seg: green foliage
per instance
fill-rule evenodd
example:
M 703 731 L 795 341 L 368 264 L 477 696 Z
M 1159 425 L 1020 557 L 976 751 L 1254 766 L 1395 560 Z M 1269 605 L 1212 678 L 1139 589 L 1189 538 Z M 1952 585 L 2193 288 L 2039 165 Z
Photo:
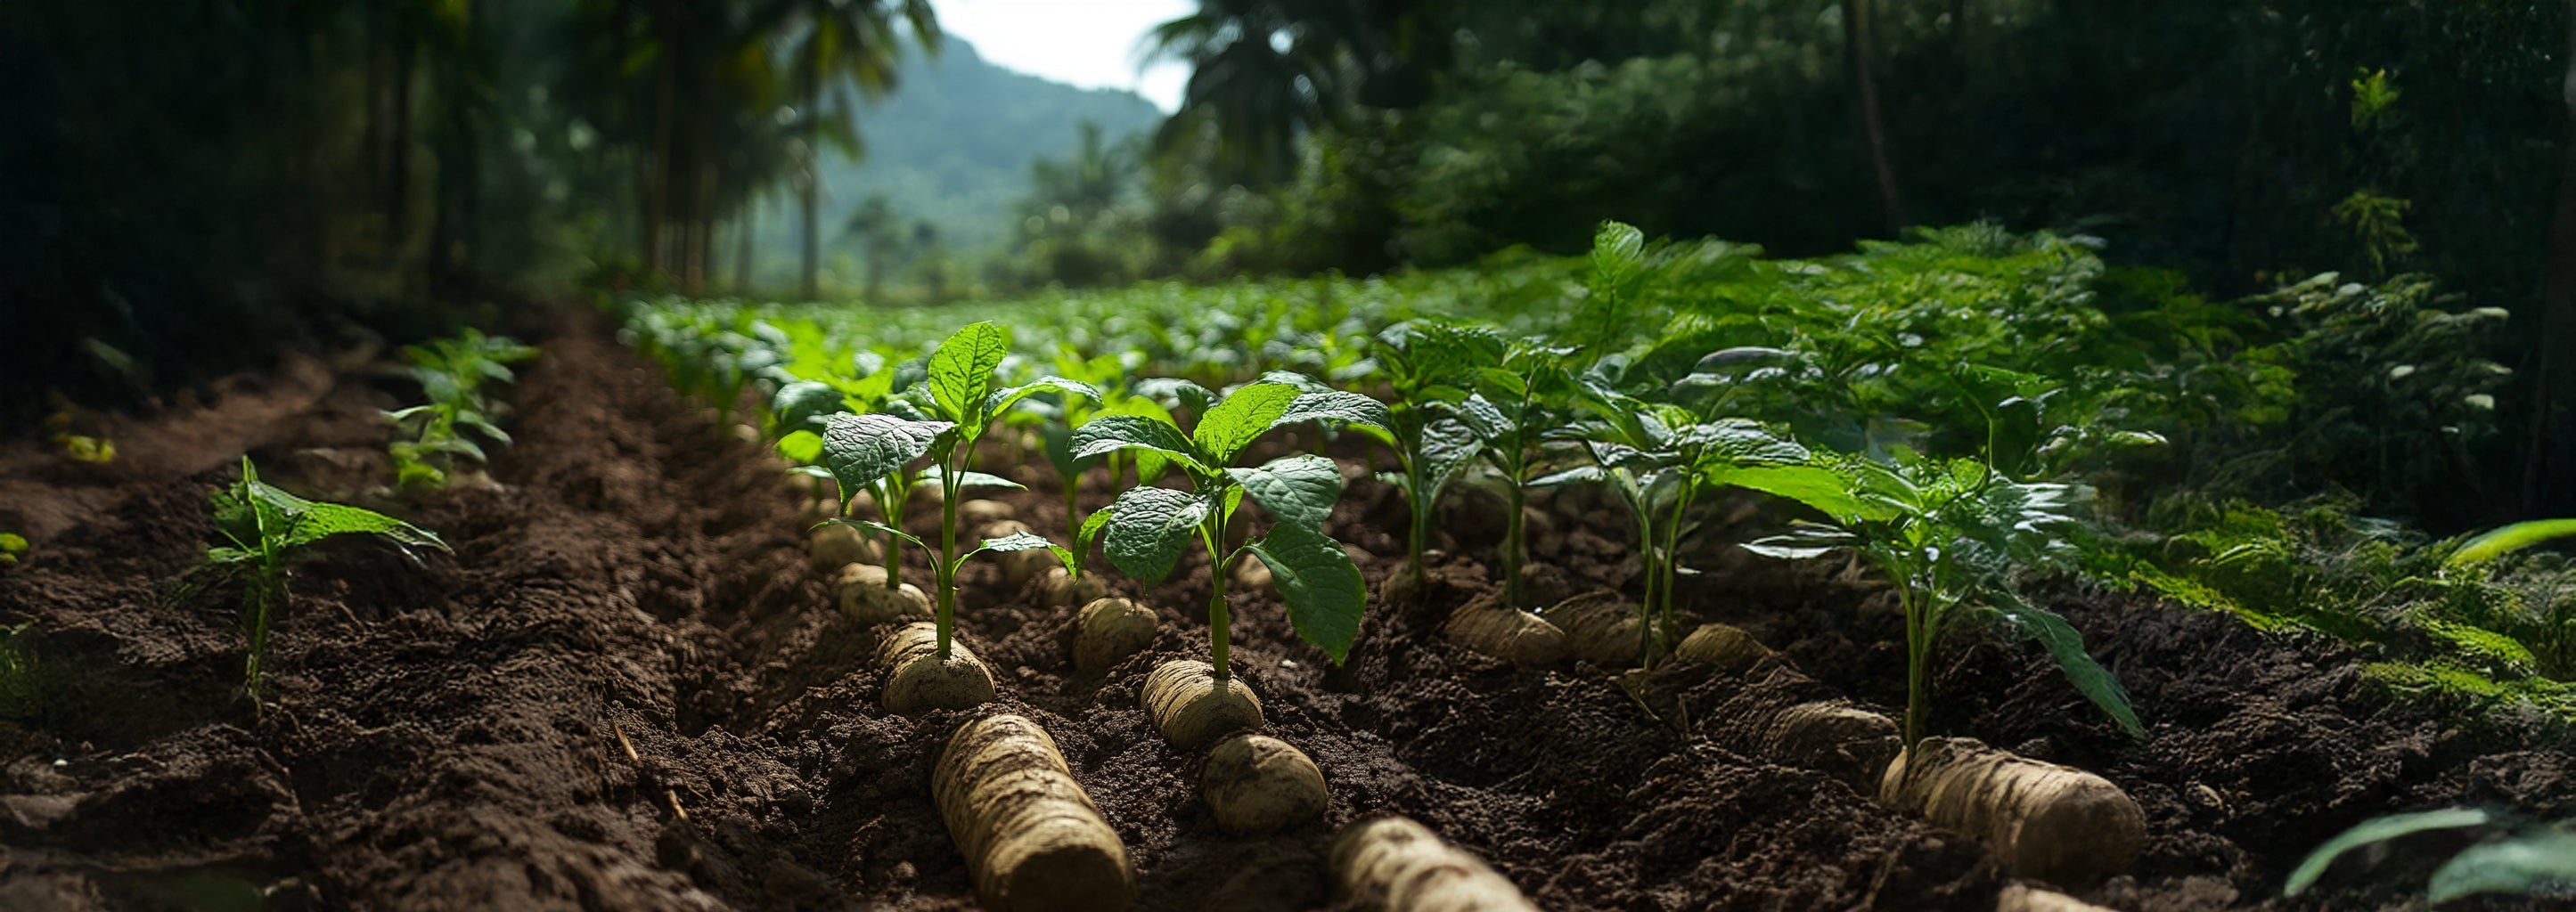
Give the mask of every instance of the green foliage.
M 2576 535 L 2576 519 L 2526 521 L 2497 528 L 2477 535 L 2462 544 L 2446 562 L 2451 568 L 2461 568 L 2490 562 L 2502 556 L 2555 539 Z
M 29 543 L 24 537 L 15 533 L 0 533 L 0 567 L 18 563 L 29 551 Z
M 961 553 L 957 540 L 957 507 L 967 486 L 1019 485 L 970 470 L 976 449 L 983 435 L 1022 401 L 1040 393 L 1096 401 L 1100 393 L 1086 383 L 1047 376 L 1017 386 L 997 387 L 995 372 L 1010 355 L 1007 334 L 992 322 L 975 322 L 955 331 L 933 351 L 923 367 L 922 380 L 904 394 L 903 406 L 924 416 L 917 420 L 886 414 L 848 414 L 830 418 L 820 455 L 839 486 L 843 512 L 857 491 L 875 487 L 887 521 L 846 521 L 890 536 L 889 545 L 902 540 L 927 548 L 932 547 L 898 528 L 901 497 L 892 489 L 913 484 L 897 476 L 913 462 L 928 456 L 937 472 L 921 476 L 943 485 L 941 534 L 935 562 L 937 646 L 942 657 L 950 651 L 955 609 L 955 577 L 965 560 L 984 551 L 1008 551 L 1047 547 L 1072 566 L 1070 551 L 1029 535 L 988 541 Z M 890 556 L 888 583 L 895 580 Z
M 1326 457 L 1293 453 L 1250 468 L 1233 464 L 1252 442 L 1277 427 L 1323 421 L 1389 434 L 1387 407 L 1361 395 L 1314 389 L 1294 375 L 1242 386 L 1220 397 L 1198 390 L 1197 422 L 1187 434 L 1165 420 L 1133 415 L 1103 415 L 1074 430 L 1072 454 L 1081 458 L 1128 450 L 1149 453 L 1184 471 L 1192 486 L 1187 492 L 1152 486 L 1150 477 L 1122 492 L 1109 508 L 1102 544 L 1111 562 L 1130 575 L 1155 583 L 1170 574 L 1194 533 L 1211 566 L 1211 661 L 1220 678 L 1228 674 L 1229 616 L 1225 593 L 1227 564 L 1246 551 L 1269 566 L 1299 635 L 1340 663 L 1355 639 L 1366 596 L 1364 581 L 1348 555 L 1321 528 L 1344 489 L 1339 467 Z M 1275 521 L 1266 537 L 1235 546 L 1227 538 L 1228 521 L 1247 496 Z
M 469 327 L 458 336 L 403 348 L 400 353 L 409 364 L 405 371 L 419 383 L 428 403 L 384 413 L 407 438 L 394 441 L 389 448 L 398 487 L 408 491 L 444 487 L 460 464 L 485 462 L 487 455 L 475 437 L 506 445 L 511 438 L 493 422 L 499 405 L 486 397 L 487 384 L 512 382 L 515 374 L 507 365 L 535 358 L 538 350 L 505 337 L 488 337 Z
M 272 618 L 289 607 L 289 564 L 310 556 L 309 546 L 332 536 L 357 535 L 388 541 L 409 554 L 415 546 L 447 550 L 438 536 L 396 519 L 356 507 L 305 500 L 258 480 L 255 468 L 245 456 L 239 481 L 213 492 L 210 499 L 215 528 L 225 543 L 210 547 L 192 585 L 204 585 L 219 581 L 238 581 L 244 586 L 240 620 L 250 640 L 245 669 L 245 688 L 256 709 L 261 707 L 261 689 L 265 678 Z
M 1839 467 L 1848 485 L 1848 505 L 1826 507 L 1836 526 L 1804 525 L 1747 547 L 1774 557 L 1812 557 L 1841 547 L 1858 551 L 1895 585 L 1906 624 L 1909 692 L 1904 739 L 1909 746 L 1922 738 L 1930 707 L 1930 654 L 1951 623 L 1964 617 L 1984 615 L 2043 645 L 2079 690 L 2133 735 L 2144 738 L 2144 730 L 2118 681 L 2085 651 L 2080 637 L 2061 617 L 2025 602 L 2017 593 L 2017 576 L 2029 568 L 2067 562 L 2070 492 L 2063 484 L 2016 482 L 1978 460 L 1934 460 L 1899 451 L 1893 464 L 1846 458 Z
M 2576 721 L 2576 568 L 2553 554 L 2517 554 L 2498 545 L 2549 527 L 2544 523 L 2512 527 L 2461 541 L 2428 541 L 2389 522 L 2355 516 L 2348 502 L 2326 501 L 2278 512 L 2239 503 L 2210 508 L 2188 520 L 2197 529 L 2166 539 L 2159 550 L 2116 571 L 2137 585 L 2195 607 L 2228 612 L 2262 629 L 2308 628 L 2371 647 L 2381 657 L 2367 667 L 2373 677 L 2393 690 L 2472 709 L 2523 705 Z
M 2474 808 L 2457 808 L 2381 816 L 2354 826 L 2315 849 L 2286 880 L 2283 894 L 2295 897 L 2311 889 L 2338 859 L 2359 849 L 2373 849 L 2373 859 L 2382 859 L 2394 848 L 2386 845 L 2422 833 L 2455 830 L 2484 829 L 2489 837 L 2452 854 L 2434 870 L 2427 887 L 2427 901 L 2436 904 L 2478 894 L 2565 898 L 2576 895 L 2576 821 L 2547 824 L 2518 821 L 2507 815 Z

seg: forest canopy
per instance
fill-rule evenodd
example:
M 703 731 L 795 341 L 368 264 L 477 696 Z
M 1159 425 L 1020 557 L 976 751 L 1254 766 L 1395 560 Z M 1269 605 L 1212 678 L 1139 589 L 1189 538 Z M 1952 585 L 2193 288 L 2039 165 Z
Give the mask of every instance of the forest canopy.
M 2485 356 L 2515 374 L 2498 407 L 2516 429 L 2460 470 L 2524 475 L 2524 501 L 2567 502 L 2569 366 L 2576 273 L 2567 214 L 2566 3 L 2274 0 L 2104 4 L 2038 0 L 1651 0 L 1613 4 L 1214 0 L 1148 34 L 1140 50 L 1192 70 L 1179 112 L 1164 120 L 1132 103 L 1003 79 L 941 33 L 936 0 L 383 0 L 330 4 L 148 1 L 130 4 L 40 4 L 14 10 L 0 38 L 0 112 L 14 125 L 0 152 L 0 274 L 6 277 L 7 388 L 131 402 L 242 366 L 243 353 L 362 328 L 400 340 L 585 287 L 919 303 L 1036 287 L 1446 266 L 1511 252 L 1579 253 L 1610 218 L 1663 238 L 1718 237 L 1797 257 L 1975 220 L 2101 239 L 2113 264 L 2169 270 L 2205 296 L 2260 294 L 2329 271 L 2374 284 L 2407 274 L 2515 316 Z M 1018 174 L 988 151 L 1040 132 L 1058 153 Z

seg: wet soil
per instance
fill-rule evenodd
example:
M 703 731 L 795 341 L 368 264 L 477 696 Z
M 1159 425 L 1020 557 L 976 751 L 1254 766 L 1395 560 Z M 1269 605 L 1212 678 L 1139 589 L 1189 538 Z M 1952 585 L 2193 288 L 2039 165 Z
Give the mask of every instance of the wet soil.
M 1209 568 L 1195 556 L 1166 584 L 1110 583 L 1163 617 L 1155 648 L 1101 674 L 1077 673 L 1069 659 L 1074 611 L 1004 587 L 988 563 L 963 574 L 961 636 L 995 671 L 998 705 L 905 718 L 876 707 L 883 675 L 867 663 L 878 632 L 844 621 L 802 552 L 814 493 L 588 324 L 573 323 L 521 374 L 511 445 L 490 468 L 495 482 L 400 503 L 367 494 L 399 386 L 327 369 L 244 383 L 213 406 L 116 428 L 126 461 L 76 466 L 22 448 L 0 452 L 0 526 L 30 530 L 34 557 L 0 576 L 0 619 L 36 659 L 27 694 L 0 700 L 0 908 L 21 909 L 960 909 L 973 907 L 969 877 L 929 798 L 930 766 L 949 731 L 978 713 L 1021 712 L 1045 725 L 1130 852 L 1144 910 L 1332 908 L 1322 855 L 1333 830 L 1365 815 L 1403 812 L 1491 861 L 1546 909 L 1988 910 L 2005 881 L 1973 842 L 1886 810 L 1844 777 L 1766 757 L 1751 722 L 1795 701 L 1844 697 L 1888 711 L 1903 704 L 1897 620 L 1872 582 L 1832 564 L 1776 565 L 1714 548 L 1684 608 L 1748 628 L 1783 655 L 1737 675 L 1681 666 L 1630 690 L 1588 665 L 1518 671 L 1445 642 L 1439 620 L 1492 585 L 1485 566 L 1443 556 L 1422 607 L 1373 606 L 1359 646 L 1339 668 L 1297 639 L 1273 595 L 1238 593 L 1233 662 L 1268 710 L 1269 732 L 1312 755 L 1333 787 L 1325 821 L 1274 837 L 1228 837 L 1195 796 L 1195 756 L 1164 743 L 1137 707 L 1137 687 L 1155 662 L 1204 655 Z M 2568 752 L 2509 722 L 2470 723 L 2380 693 L 2332 643 L 2262 636 L 2223 618 L 2066 586 L 2051 596 L 2131 689 L 2153 732 L 2138 744 L 2097 718 L 2035 650 L 1972 637 L 1950 644 L 1934 728 L 2101 772 L 2139 799 L 2150 820 L 2147 855 L 2086 898 L 2123 910 L 2408 909 L 2410 885 L 2339 870 L 2327 898 L 2282 903 L 2276 886 L 2307 848 L 2373 814 L 2475 801 L 2565 814 L 2576 795 Z M 202 501 L 245 449 L 290 490 L 392 506 L 454 546 L 417 562 L 369 544 L 340 544 L 298 569 L 295 609 L 277 627 L 271 706 L 258 714 L 239 694 L 244 645 L 222 591 L 172 592 L 209 532 Z M 1598 503 L 1572 492 L 1546 502 L 1533 588 L 1555 594 L 1632 581 L 1623 528 Z M 1330 523 L 1376 582 L 1399 567 L 1403 503 L 1383 485 L 1357 480 Z M 1045 468 L 1011 464 L 998 444 L 984 468 L 1038 485 L 998 496 L 1039 531 L 1060 534 L 1066 517 Z M 1470 494 L 1443 521 L 1448 555 L 1481 553 L 1495 533 Z M 1347 440 L 1333 448 L 1355 470 L 1366 454 Z M 912 528 L 935 529 L 930 504 L 917 502 Z M 2543 908 L 2527 901 L 2480 901 L 2461 908 Z

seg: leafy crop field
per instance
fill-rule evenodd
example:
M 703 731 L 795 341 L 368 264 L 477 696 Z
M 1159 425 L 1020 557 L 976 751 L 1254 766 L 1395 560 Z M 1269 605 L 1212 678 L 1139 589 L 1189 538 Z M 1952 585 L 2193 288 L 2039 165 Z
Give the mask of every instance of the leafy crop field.
M 2418 506 L 2454 444 L 2488 434 L 2500 367 L 2448 354 L 2498 321 L 2402 279 L 2370 286 L 2321 275 L 2247 301 L 2201 301 L 2163 274 L 2105 267 L 2089 240 L 1966 226 L 1808 261 L 1717 242 L 1653 244 L 1614 222 L 1584 258 L 1501 258 L 1472 270 L 1067 293 L 932 309 L 630 297 L 569 321 L 533 349 L 475 335 L 411 351 L 405 372 L 297 369 L 210 407 L 110 429 L 120 460 L 0 475 L 27 526 L 21 560 L 0 571 L 0 604 L 27 623 L 0 640 L 1 729 L 23 760 L 2 771 L 8 907 L 1040 909 L 2271 909 L 2552 908 L 2566 900 L 2576 670 L 2576 570 L 2548 551 L 2564 522 L 2438 539 L 2369 516 Z M 259 571 L 192 573 L 213 547 Z

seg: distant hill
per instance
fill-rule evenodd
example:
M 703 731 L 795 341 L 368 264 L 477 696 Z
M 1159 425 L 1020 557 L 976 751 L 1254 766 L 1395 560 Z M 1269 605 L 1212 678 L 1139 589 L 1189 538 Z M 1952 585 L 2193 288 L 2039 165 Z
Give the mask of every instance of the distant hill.
M 890 97 L 860 109 L 859 127 L 866 154 L 861 162 L 834 151 L 825 159 L 822 213 L 824 269 L 831 272 L 836 255 L 859 258 L 856 243 L 842 233 L 852 211 L 871 195 L 883 194 L 904 223 L 929 220 L 953 254 L 973 259 L 1002 247 L 1011 235 L 1014 204 L 1028 192 L 1031 164 L 1043 158 L 1068 158 L 1078 147 L 1078 125 L 1086 120 L 1099 124 L 1110 142 L 1157 127 L 1165 115 L 1142 97 L 1130 91 L 1080 88 L 1005 69 L 982 58 L 969 43 L 950 37 L 935 60 L 911 53 L 902 66 L 899 87 Z M 801 227 L 795 197 L 783 184 L 777 194 L 763 199 L 758 231 L 758 273 L 766 289 L 791 289 L 796 281 Z

